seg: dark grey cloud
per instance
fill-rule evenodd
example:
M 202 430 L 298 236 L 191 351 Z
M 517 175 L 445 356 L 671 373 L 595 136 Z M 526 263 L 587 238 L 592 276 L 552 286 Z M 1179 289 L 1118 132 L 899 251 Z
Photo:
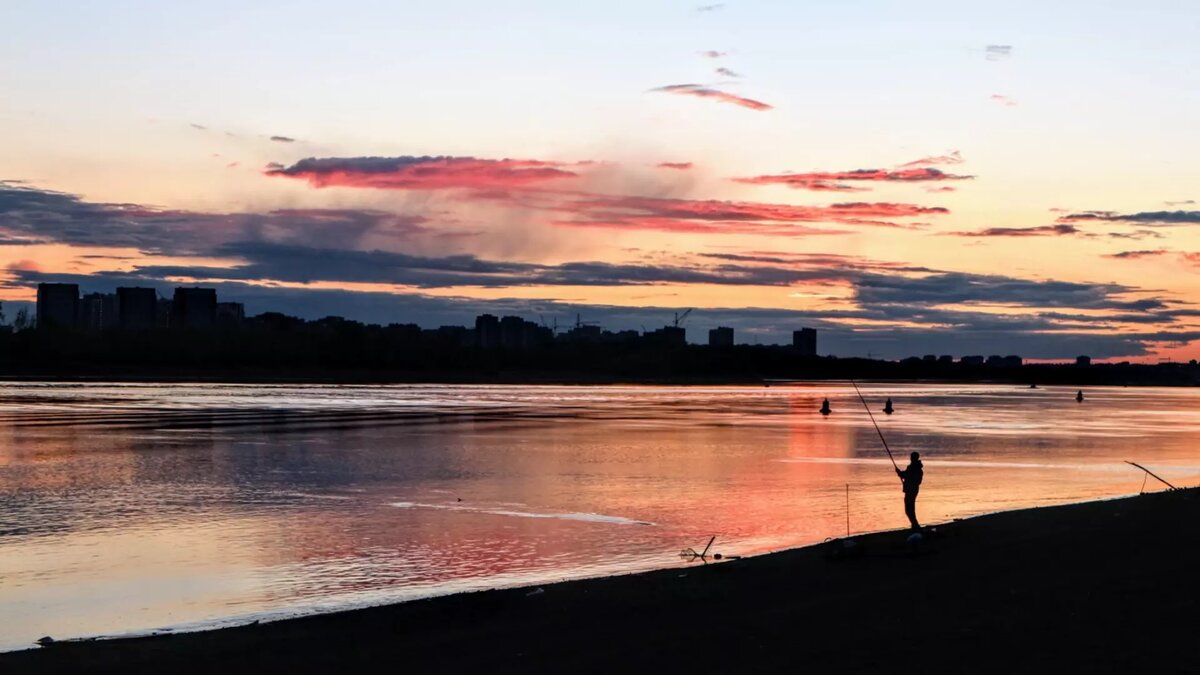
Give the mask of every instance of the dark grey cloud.
M 1096 222 L 1131 223 L 1149 226 L 1160 226 L 1191 225 L 1200 224 L 1200 211 L 1175 210 L 1173 211 L 1148 211 L 1123 214 L 1111 211 L 1086 211 L 1068 214 L 1060 217 L 1059 222 Z
M 601 262 L 571 262 L 555 265 L 484 260 L 470 255 L 427 257 L 378 250 L 362 251 L 310 247 L 264 242 L 239 242 L 218 247 L 214 252 L 217 257 L 243 259 L 245 264 L 230 268 L 195 266 L 143 266 L 135 268 L 135 273 L 149 278 L 176 277 L 235 280 L 268 280 L 297 283 L 330 282 L 385 283 L 430 288 L 465 286 L 505 287 L 553 285 L 599 286 L 680 283 L 736 285 L 789 285 L 823 275 L 820 271 L 726 264 L 690 267 L 663 265 L 616 264 Z
M 974 237 L 1021 237 L 1044 236 L 1061 236 L 1081 234 L 1080 230 L 1073 225 L 1066 223 L 1061 224 L 1026 227 L 995 227 L 972 231 L 958 231 L 944 233 L 951 236 Z
M 1170 253 L 1165 249 L 1154 249 L 1152 250 L 1136 250 L 1124 251 L 1105 255 L 1104 257 L 1119 259 L 1136 259 L 1160 256 Z
M 1017 351 L 1031 357 L 1056 358 L 1085 350 L 1097 357 L 1141 355 L 1155 338 L 1185 340 L 1188 334 L 1175 328 L 1190 309 L 1125 285 L 1021 279 L 1002 275 L 967 274 L 834 254 L 801 254 L 767 251 L 716 253 L 624 264 L 586 261 L 553 265 L 483 259 L 472 255 L 428 256 L 385 250 L 357 250 L 363 239 L 383 233 L 425 233 L 421 218 L 354 209 L 280 210 L 259 214 L 214 214 L 149 208 L 142 205 L 91 203 L 69 194 L 36 189 L 12 182 L 0 184 L 0 237 L 61 242 L 78 246 L 129 247 L 183 257 L 224 258 L 240 262 L 230 269 L 200 265 L 140 266 L 129 272 L 101 272 L 91 276 L 51 274 L 32 269 L 9 269 L 8 287 L 25 289 L 40 280 L 74 280 L 86 290 L 109 290 L 120 285 L 150 285 L 170 294 L 172 276 L 196 278 L 217 287 L 224 298 L 246 302 L 252 312 L 278 310 L 312 319 L 332 313 L 372 322 L 469 323 L 477 312 L 570 316 L 581 310 L 615 328 L 655 327 L 670 317 L 675 308 L 587 306 L 582 308 L 550 300 L 479 300 L 432 298 L 418 293 L 399 294 L 270 287 L 262 283 L 381 283 L 419 288 L 692 284 L 828 287 L 842 295 L 849 289 L 853 309 L 808 312 L 747 308 L 706 310 L 700 314 L 767 343 L 784 341 L 798 324 L 818 327 L 827 335 L 832 353 L 906 355 L 942 350 L 934 345 L 959 345 L 949 351 Z M 717 211 L 721 218 L 758 216 L 764 204 L 743 215 L 744 204 L 650 200 L 655 208 Z M 1160 332 L 1129 335 L 1113 328 L 1143 326 Z
M 1175 330 L 1148 331 L 1125 334 L 1077 331 L 1035 332 L 1036 321 L 969 323 L 947 328 L 853 328 L 839 322 L 846 318 L 855 318 L 857 313 L 802 312 L 762 308 L 720 308 L 695 310 L 687 325 L 690 341 L 703 343 L 708 329 L 719 324 L 735 328 L 738 343 L 785 344 L 791 341 L 791 331 L 803 326 L 818 328 L 820 353 L 857 357 L 870 353 L 883 358 L 897 358 L 928 353 L 965 354 L 1017 353 L 1029 359 L 1067 359 L 1083 353 L 1098 358 L 1129 357 L 1148 354 L 1156 342 L 1185 343 L 1200 339 L 1200 332 Z M 510 298 L 493 300 L 435 297 L 413 294 L 369 293 L 321 289 L 276 288 L 230 282 L 213 284 L 222 301 L 244 302 L 249 315 L 276 310 L 309 319 L 335 315 L 373 323 L 417 323 L 425 327 L 472 324 L 476 315 L 486 312 L 570 324 L 577 313 L 612 330 L 655 328 L 669 323 L 678 307 L 620 307 Z M 21 282 L 29 284 L 45 281 L 79 283 L 84 292 L 110 291 L 116 285 L 149 285 L 168 297 L 176 284 L 163 281 L 150 282 L 141 277 L 67 275 L 20 272 Z
M 135 248 L 150 253 L 176 255 L 211 255 L 219 246 L 232 241 L 270 240 L 318 245 L 351 245 L 369 233 L 383 232 L 390 236 L 403 236 L 424 232 L 424 217 L 399 215 L 383 211 L 352 209 L 282 209 L 261 213 L 208 213 L 154 208 L 136 204 L 87 202 L 72 194 L 32 188 L 18 183 L 0 181 L 0 236 L 16 240 L 50 241 L 80 246 Z
M 1167 303 L 1160 298 L 1145 298 L 1126 300 L 1124 296 L 1138 290 L 1121 284 L 1095 284 L 1050 280 L 1039 281 L 992 275 L 946 272 L 917 277 L 888 276 L 879 274 L 864 275 L 857 280 L 856 299 L 865 306 L 887 305 L 920 306 L 960 304 L 1021 306 L 1033 308 L 1068 308 L 1102 310 L 1147 311 L 1167 309 Z
M 1165 237 L 1162 233 L 1151 230 L 1142 229 L 1125 232 L 1110 232 L 1105 235 L 1110 238 L 1117 239 L 1139 240 L 1149 238 L 1160 239 Z
M 293 143 L 297 139 L 289 137 L 280 135 L 273 135 L 269 137 L 269 140 L 276 142 L 285 143 Z

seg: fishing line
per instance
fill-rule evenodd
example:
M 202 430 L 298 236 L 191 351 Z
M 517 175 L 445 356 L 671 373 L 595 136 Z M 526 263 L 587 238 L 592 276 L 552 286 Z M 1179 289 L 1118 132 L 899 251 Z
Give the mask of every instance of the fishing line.
M 899 471 L 898 467 L 887 443 L 886 440 L 869 407 L 853 379 L 850 382 L 867 412 L 872 423 L 895 469 Z

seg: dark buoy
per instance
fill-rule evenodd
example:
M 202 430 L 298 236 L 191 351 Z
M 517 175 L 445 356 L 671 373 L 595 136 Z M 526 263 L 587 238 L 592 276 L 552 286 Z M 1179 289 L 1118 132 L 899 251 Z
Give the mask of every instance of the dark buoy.
M 1084 396 L 1081 390 L 1079 390 L 1075 398 L 1077 402 L 1082 403 L 1084 400 Z
M 820 412 L 823 415 L 828 415 L 832 413 L 829 401 L 826 397 L 823 402 Z
M 883 409 L 884 413 L 889 415 L 893 414 L 894 410 L 892 399 L 888 398 Z
M 1039 387 L 1035 384 L 1032 384 L 1028 387 L 1031 389 L 1036 389 Z

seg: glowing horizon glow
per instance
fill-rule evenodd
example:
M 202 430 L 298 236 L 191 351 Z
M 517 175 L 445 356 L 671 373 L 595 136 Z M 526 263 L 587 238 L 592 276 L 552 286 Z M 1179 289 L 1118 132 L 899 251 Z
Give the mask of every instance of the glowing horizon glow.
M 1082 348 L 1108 359 L 1192 358 L 1200 335 L 1200 239 L 1196 238 L 1200 140 L 1191 130 L 1200 95 L 1177 78 L 1200 64 L 1190 33 L 1200 9 L 1155 2 L 1133 9 L 1066 3 L 1053 8 L 1018 0 L 1001 16 L 948 1 L 910 8 L 874 0 L 851 7 L 763 7 L 730 3 L 717 12 L 662 3 L 643 6 L 532 1 L 505 8 L 466 0 L 430 7 L 344 6 L 212 3 L 173 7 L 135 0 L 52 13 L 39 3 L 19 0 L 0 11 L 6 25 L 21 26 L 0 52 L 6 98 L 0 112 L 0 252 L 5 310 L 31 300 L 37 280 L 93 277 L 93 289 L 123 281 L 222 283 L 223 293 L 249 298 L 249 311 L 305 311 L 304 291 L 345 291 L 368 320 L 427 320 L 391 313 L 388 303 L 443 303 L 431 318 L 467 323 L 480 302 L 525 314 L 577 305 L 627 329 L 671 309 L 708 308 L 695 319 L 786 339 L 788 324 L 818 326 L 832 354 L 903 356 L 942 348 L 957 333 L 979 347 L 1062 360 Z M 877 347 L 889 325 L 898 332 L 886 348 Z M 1137 35 L 1157 35 L 1151 49 Z

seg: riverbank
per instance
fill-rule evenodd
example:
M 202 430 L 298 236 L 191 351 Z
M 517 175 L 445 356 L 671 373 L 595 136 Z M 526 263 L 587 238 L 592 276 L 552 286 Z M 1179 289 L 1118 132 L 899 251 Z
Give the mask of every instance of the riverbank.
M 817 671 L 822 672 L 1197 672 L 1200 655 L 1193 647 L 1200 582 L 1200 493 L 1193 489 L 1124 499 L 993 514 L 946 524 L 918 550 L 909 550 L 904 531 L 858 537 L 864 556 L 831 559 L 831 544 L 738 560 L 625 576 L 445 597 L 404 604 L 199 633 L 121 640 L 55 644 L 50 647 L 0 655 L 0 671 L 19 673 L 331 673 L 335 672 L 548 673 Z

